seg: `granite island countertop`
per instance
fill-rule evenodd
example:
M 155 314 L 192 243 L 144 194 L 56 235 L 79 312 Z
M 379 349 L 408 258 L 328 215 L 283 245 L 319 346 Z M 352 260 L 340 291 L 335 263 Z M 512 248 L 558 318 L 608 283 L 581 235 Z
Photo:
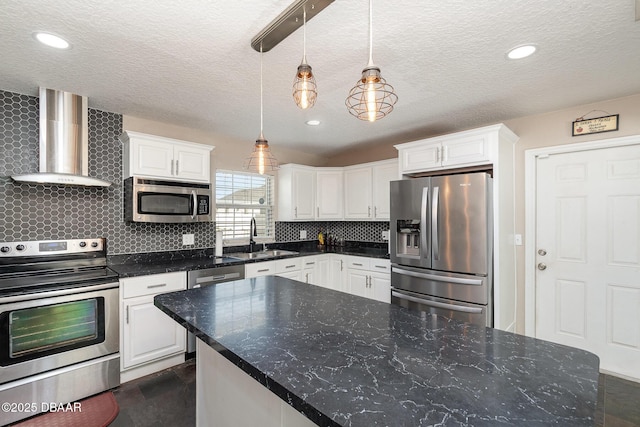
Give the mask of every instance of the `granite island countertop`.
M 268 276 L 155 296 L 155 305 L 199 337 L 211 347 L 318 425 L 324 426 L 507 425 L 548 426 L 593 425 L 596 406 L 599 360 L 592 353 L 495 329 L 475 326 L 275 276 Z

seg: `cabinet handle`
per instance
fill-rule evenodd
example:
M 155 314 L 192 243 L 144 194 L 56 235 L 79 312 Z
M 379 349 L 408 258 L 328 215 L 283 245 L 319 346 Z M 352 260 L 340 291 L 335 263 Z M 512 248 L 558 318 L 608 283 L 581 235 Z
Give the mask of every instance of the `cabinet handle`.
M 440 147 L 437 147 L 436 150 L 436 163 L 440 163 Z
M 353 265 L 358 266 L 363 266 L 363 264 L 359 263 L 355 263 L 354 261 Z
M 315 265 L 315 262 L 306 262 L 305 265 Z
M 321 216 L 319 214 L 319 207 L 317 207 L 317 217 Z
M 343 271 L 343 260 L 340 260 L 341 265 L 340 270 L 341 271 Z
M 171 160 L 171 175 L 174 175 L 174 160 Z
M 179 162 L 180 161 L 176 160 L 176 173 L 174 174 L 179 175 Z
M 297 207 L 295 207 L 294 210 L 294 216 L 296 219 L 298 215 L 297 212 Z
M 309 273 L 306 273 L 305 278 L 305 282 L 308 283 L 309 283 Z
M 260 269 L 256 271 L 258 272 L 267 272 L 271 270 L 268 268 L 266 269 Z
M 385 266 L 378 265 L 374 265 L 375 268 L 387 269 L 387 267 Z
M 296 266 L 294 265 L 289 265 L 285 266 L 286 269 L 293 268 Z
M 371 206 L 368 206 L 368 217 L 371 217 Z
M 166 286 L 166 283 L 162 283 L 164 284 L 148 285 L 147 288 L 149 289 L 158 288 Z
M 374 206 L 374 217 L 377 217 L 377 206 Z
M 127 304 L 126 309 L 126 323 L 129 324 L 129 307 Z

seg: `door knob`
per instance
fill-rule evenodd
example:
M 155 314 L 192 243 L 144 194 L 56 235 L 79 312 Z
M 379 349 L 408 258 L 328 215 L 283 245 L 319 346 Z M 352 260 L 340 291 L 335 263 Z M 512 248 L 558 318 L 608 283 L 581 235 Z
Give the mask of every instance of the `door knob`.
M 546 264 L 543 263 L 539 263 L 537 266 L 538 269 L 541 270 L 545 270 L 547 268 Z
M 540 249 L 539 248 L 538 253 L 541 256 L 545 256 L 547 254 L 546 250 L 542 249 Z

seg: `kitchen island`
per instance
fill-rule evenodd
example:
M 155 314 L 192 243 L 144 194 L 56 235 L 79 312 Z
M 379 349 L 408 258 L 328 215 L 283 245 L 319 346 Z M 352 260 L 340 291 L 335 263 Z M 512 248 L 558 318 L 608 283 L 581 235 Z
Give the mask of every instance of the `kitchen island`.
M 201 425 L 216 425 L 217 419 L 243 420 L 242 407 L 247 414 L 254 403 L 263 407 L 261 425 L 304 425 L 309 421 L 322 426 L 513 425 L 593 425 L 596 406 L 599 362 L 597 356 L 584 351 L 490 328 L 479 327 L 279 277 L 268 276 L 155 296 L 155 305 L 199 337 L 197 361 L 197 415 Z M 242 402 L 233 402 L 236 381 L 254 388 L 234 397 Z M 284 409 L 262 401 L 276 395 Z M 297 411 L 305 416 L 291 422 L 289 413 Z

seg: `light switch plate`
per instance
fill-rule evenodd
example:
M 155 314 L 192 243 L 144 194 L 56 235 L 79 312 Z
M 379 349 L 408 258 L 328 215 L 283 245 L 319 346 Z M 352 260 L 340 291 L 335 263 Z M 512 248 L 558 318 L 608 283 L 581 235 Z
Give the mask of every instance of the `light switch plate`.
M 307 237 L 307 231 L 305 230 L 300 230 L 300 239 L 306 239 Z
M 182 244 L 185 245 L 192 245 L 195 243 L 195 239 L 194 234 L 183 234 L 182 237 Z

